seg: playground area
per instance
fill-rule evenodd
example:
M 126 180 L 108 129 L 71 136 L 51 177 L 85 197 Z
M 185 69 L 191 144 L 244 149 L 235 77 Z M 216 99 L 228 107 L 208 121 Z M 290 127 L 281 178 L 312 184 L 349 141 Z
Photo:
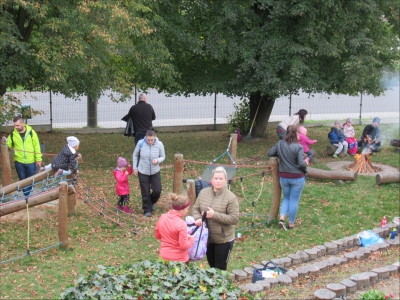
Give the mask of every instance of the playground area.
M 230 169 L 231 191 L 237 195 L 240 205 L 240 219 L 236 228 L 238 234 L 228 267 L 229 271 L 245 268 L 254 264 L 286 256 L 296 250 L 308 249 L 331 240 L 337 240 L 378 226 L 383 215 L 391 222 L 399 213 L 399 183 L 376 184 L 375 176 L 349 176 L 346 166 L 354 162 L 353 156 L 336 160 L 326 154 L 328 127 L 309 127 L 309 135 L 319 141 L 314 147 L 317 161 L 310 165 L 310 170 L 300 203 L 296 229 L 292 231 L 280 231 L 274 219 L 276 192 L 273 177 L 273 168 L 266 152 L 278 140 L 273 128 L 269 130 L 267 139 L 250 139 L 237 144 L 236 153 L 229 153 L 230 135 L 225 132 L 203 132 L 159 133 L 158 138 L 164 143 L 167 158 L 162 165 L 161 171 L 163 191 L 152 218 L 147 218 L 142 214 L 139 184 L 136 176 L 130 176 L 131 197 L 130 206 L 135 213 L 127 214 L 116 211 L 115 181 L 112 174 L 117 158 L 122 156 L 132 160 L 133 140 L 120 134 L 77 134 L 81 142 L 80 152 L 84 161 L 79 167 L 79 177 L 68 183 L 74 190 L 76 204 L 73 212 L 67 207 L 67 247 L 49 247 L 60 243 L 59 228 L 60 200 L 53 200 L 29 209 L 29 217 L 23 200 L 24 209 L 0 217 L 1 229 L 1 262 L 26 254 L 28 248 L 32 254 L 0 265 L 0 273 L 5 287 L 0 294 L 0 298 L 54 298 L 81 276 L 97 269 L 97 265 L 114 265 L 157 258 L 159 245 L 153 236 L 154 226 L 159 216 L 169 210 L 171 204 L 167 198 L 168 192 L 177 191 L 193 195 L 193 186 L 190 180 L 206 179 L 209 163 L 222 164 Z M 391 173 L 399 171 L 399 154 L 387 142 L 379 155 L 371 157 L 373 163 Z M 58 153 L 67 135 L 59 132 L 51 133 L 39 133 L 40 140 L 46 145 L 44 160 L 46 164 L 50 162 L 53 154 Z M 381 254 L 381 259 L 370 260 L 371 267 L 384 261 L 390 263 L 398 261 L 398 250 L 391 250 Z M 398 139 L 398 123 L 397 132 L 392 130 L 391 125 L 382 125 L 382 131 Z M 278 290 L 270 295 L 283 299 L 293 299 L 297 295 L 291 294 L 282 295 Z M 307 285 L 303 282 L 298 291 L 291 291 L 300 295 L 307 295 L 307 291 L 300 291 Z M 177 166 L 176 155 L 182 156 L 182 164 Z M 18 181 L 12 166 L 12 181 Z M 206 259 L 195 264 L 207 266 Z M 351 267 L 356 272 L 357 267 L 354 263 Z M 327 174 L 328 178 L 315 178 Z M 329 172 L 336 173 L 329 179 Z M 360 125 L 355 131 L 362 132 Z M 58 187 L 60 181 L 53 184 Z

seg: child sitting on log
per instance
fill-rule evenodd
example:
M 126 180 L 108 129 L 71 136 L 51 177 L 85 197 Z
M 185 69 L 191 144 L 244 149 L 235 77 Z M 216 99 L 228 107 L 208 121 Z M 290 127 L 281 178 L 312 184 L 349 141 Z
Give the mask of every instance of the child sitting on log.
M 305 157 L 305 162 L 308 166 L 313 154 L 310 150 L 309 145 L 312 145 L 318 141 L 316 140 L 310 140 L 307 136 L 307 129 L 303 126 L 299 126 L 298 130 L 299 142 L 303 147 L 305 153 L 308 155 L 306 159 Z
M 334 158 L 338 158 L 338 153 L 339 155 L 342 150 L 344 150 L 345 155 L 349 155 L 347 153 L 348 148 L 348 144 L 344 139 L 344 137 L 340 129 L 340 124 L 342 123 L 338 120 L 337 119 L 334 123 L 334 127 L 332 127 L 330 132 L 328 133 L 328 137 L 330 141 L 331 144 L 337 147 L 337 149 L 333 155 L 331 156 Z
M 81 157 L 81 154 L 78 154 L 77 151 L 79 148 L 80 142 L 77 138 L 73 136 L 69 136 L 67 139 L 67 143 L 62 149 L 59 154 L 55 157 L 51 163 L 40 169 L 40 171 L 45 171 L 53 169 L 55 173 L 54 176 L 60 175 L 65 176 L 78 173 L 78 163 L 76 160 L 77 156 Z
M 343 134 L 349 146 L 349 150 L 348 151 L 350 155 L 354 155 L 357 153 L 358 147 L 358 143 L 355 137 L 355 131 L 352 125 L 352 123 L 353 123 L 351 118 L 349 118 L 345 121 L 347 122 L 343 124 Z

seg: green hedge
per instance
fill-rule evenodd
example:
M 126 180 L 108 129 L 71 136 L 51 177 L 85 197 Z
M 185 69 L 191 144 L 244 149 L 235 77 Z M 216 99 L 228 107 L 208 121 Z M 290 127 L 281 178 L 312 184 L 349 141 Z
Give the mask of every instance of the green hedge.
M 118 267 L 112 267 L 98 266 L 99 270 L 91 272 L 87 277 L 80 277 L 77 281 L 76 285 L 69 288 L 61 294 L 60 299 L 171 299 L 236 299 L 242 296 L 241 290 L 233 285 L 227 272 L 212 268 L 207 269 L 203 269 L 194 264 L 187 265 L 183 263 L 175 262 L 165 262 L 160 259 L 156 261 L 144 261 L 139 263 L 122 265 Z

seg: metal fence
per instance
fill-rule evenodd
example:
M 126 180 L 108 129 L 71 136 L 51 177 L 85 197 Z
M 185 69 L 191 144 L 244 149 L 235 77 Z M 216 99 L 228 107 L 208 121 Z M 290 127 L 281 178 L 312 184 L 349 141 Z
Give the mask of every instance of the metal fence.
M 399 118 L 399 86 L 395 88 L 378 97 L 367 95 L 354 96 L 319 94 L 310 95 L 305 93 L 277 99 L 270 118 L 270 122 L 279 121 L 303 108 L 309 112 L 307 119 L 314 121 L 353 118 L 354 122 L 363 119 L 368 121 L 378 115 L 382 120 L 398 122 Z M 217 124 L 226 124 L 228 116 L 234 112 L 233 104 L 242 101 L 239 97 L 230 98 L 221 94 L 212 94 L 204 97 L 192 95 L 188 97 L 174 95 L 169 97 L 163 93 L 159 93 L 155 90 L 148 90 L 148 101 L 153 107 L 156 113 L 156 119 L 153 123 L 154 127 L 184 125 Z M 54 94 L 50 92 L 20 92 L 12 94 L 21 100 L 23 105 L 30 105 L 33 109 L 42 110 L 45 114 L 34 116 L 27 124 L 38 125 L 51 125 L 51 128 L 82 128 L 87 126 L 87 97 L 82 97 L 78 100 L 71 99 L 59 94 Z M 135 93 L 129 101 L 116 103 L 111 100 L 110 93 L 106 93 L 99 99 L 97 108 L 98 126 L 104 128 L 124 128 L 126 124 L 121 118 L 126 115 L 131 106 L 135 104 Z

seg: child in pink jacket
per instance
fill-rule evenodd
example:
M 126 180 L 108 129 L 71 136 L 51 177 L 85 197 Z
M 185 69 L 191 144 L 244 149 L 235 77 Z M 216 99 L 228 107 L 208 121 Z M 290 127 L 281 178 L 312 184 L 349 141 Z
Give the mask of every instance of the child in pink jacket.
M 156 224 L 154 235 L 156 239 L 161 241 L 161 245 L 159 255 L 163 260 L 173 261 L 188 262 L 189 258 L 188 250 L 195 242 L 195 235 L 188 235 L 186 222 L 182 219 L 188 212 L 190 204 L 189 198 L 187 196 L 174 194 L 170 194 L 169 197 L 172 201 L 172 208 L 167 214 L 162 214 Z
M 118 196 L 117 209 L 125 212 L 126 213 L 134 213 L 128 206 L 130 195 L 130 191 L 129 187 L 128 176 L 132 174 L 132 166 L 128 164 L 127 160 L 123 157 L 119 157 L 117 161 L 117 167 L 114 171 L 114 176 L 116 180 L 116 192 Z
M 309 145 L 312 145 L 318 141 L 316 140 L 310 140 L 307 136 L 307 129 L 303 126 L 299 126 L 298 131 L 299 135 L 299 143 L 303 146 L 304 152 L 305 153 L 308 155 L 305 159 L 306 164 L 308 165 L 313 155 L 309 148 Z

